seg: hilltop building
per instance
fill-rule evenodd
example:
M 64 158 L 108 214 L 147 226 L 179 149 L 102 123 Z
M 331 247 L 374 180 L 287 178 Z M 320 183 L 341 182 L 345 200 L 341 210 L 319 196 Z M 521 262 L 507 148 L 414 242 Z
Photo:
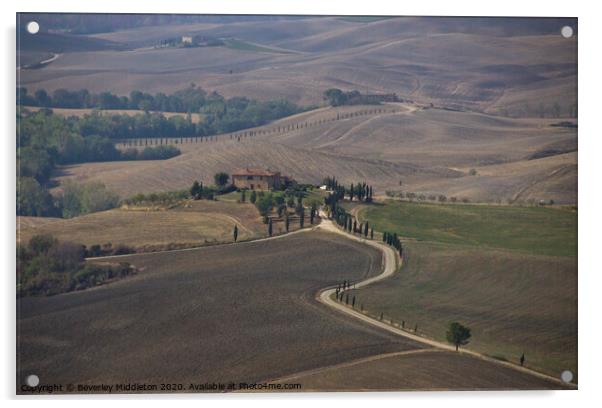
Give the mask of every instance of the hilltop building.
M 232 182 L 235 187 L 240 189 L 261 190 L 269 190 L 278 189 L 282 186 L 290 182 L 291 178 L 281 175 L 280 172 L 271 171 L 270 169 L 254 169 L 246 167 L 248 168 L 236 170 L 232 175 Z

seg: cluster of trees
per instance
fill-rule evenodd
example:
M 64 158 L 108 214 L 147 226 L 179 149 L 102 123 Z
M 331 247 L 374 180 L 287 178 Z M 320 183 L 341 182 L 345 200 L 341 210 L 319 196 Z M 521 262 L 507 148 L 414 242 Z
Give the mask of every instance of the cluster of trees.
M 71 182 L 65 183 L 62 193 L 55 196 L 51 195 L 46 186 L 41 184 L 34 177 L 18 177 L 17 182 L 17 215 L 30 216 L 41 216 L 69 218 L 94 212 L 107 210 L 118 206 L 120 202 L 119 196 L 106 188 L 104 184 L 97 182 L 93 182 L 85 184 L 78 184 Z
M 180 154 L 179 150 L 172 146 L 164 146 L 148 147 L 142 150 L 129 149 L 125 151 L 118 150 L 110 139 L 95 135 L 82 136 L 80 128 L 72 121 L 46 111 L 18 116 L 17 131 L 17 214 L 22 215 L 47 216 L 62 216 L 62 203 L 49 194 L 50 178 L 57 165 L 96 161 L 131 160 L 149 160 L 166 159 Z M 101 189 L 98 193 L 102 195 L 106 193 Z
M 68 164 L 95 161 L 102 161 L 146 159 L 163 159 L 173 157 L 179 154 L 179 150 L 172 146 L 159 146 L 140 152 L 132 150 L 123 152 L 119 151 L 108 137 L 109 133 L 101 124 L 106 118 L 97 113 L 80 118 L 73 117 L 65 118 L 59 115 L 55 115 L 49 110 L 43 110 L 35 113 L 24 112 L 17 117 L 17 140 L 19 148 L 18 154 L 23 166 L 33 165 L 39 168 L 39 174 L 47 176 L 55 164 Z
M 129 263 L 109 264 L 93 264 L 84 262 L 87 249 L 83 245 L 65 241 L 61 242 L 51 235 L 37 235 L 32 237 L 27 245 L 18 245 L 17 250 L 17 292 L 18 296 L 54 295 L 60 293 L 83 289 L 105 283 L 109 280 L 128 276 L 136 271 Z
M 196 200 L 205 199 L 213 200 L 214 196 L 228 193 L 234 191 L 235 187 L 229 183 L 230 177 L 226 172 L 219 172 L 214 175 L 214 186 L 204 186 L 202 182 L 194 181 L 190 189 L 190 197 Z
M 154 95 L 133 90 L 129 96 L 118 96 L 107 92 L 93 94 L 86 90 L 70 91 L 63 89 L 55 90 L 51 97 L 45 90 L 38 90 L 31 96 L 25 88 L 17 88 L 17 100 L 20 105 L 50 108 L 89 108 L 107 110 L 128 109 L 141 110 L 147 113 L 153 112 L 201 113 L 204 121 L 193 124 L 189 115 L 185 118 L 176 115 L 168 118 L 161 114 L 147 115 L 99 115 L 83 118 L 79 120 L 83 135 L 94 134 L 114 138 L 205 136 L 230 132 L 262 125 L 273 120 L 304 111 L 296 105 L 286 100 L 273 100 L 264 102 L 243 97 L 225 98 L 216 92 L 209 93 L 193 84 L 187 88 L 169 95 L 158 93 Z
M 162 192 L 155 192 L 146 194 L 138 193 L 122 201 L 123 204 L 129 206 L 155 206 L 168 207 L 177 204 L 190 197 L 189 191 L 185 190 L 180 191 Z
M 388 190 L 384 193 L 389 197 L 397 197 L 401 199 L 406 199 L 409 201 L 430 201 L 443 203 L 448 202 L 455 203 L 460 202 L 465 203 L 469 203 L 470 201 L 468 198 L 464 197 L 459 198 L 454 196 L 448 198 L 445 194 L 428 194 L 411 192 L 395 191 Z M 474 175 L 470 171 L 469 174 Z
M 224 41 L 218 38 L 205 36 L 201 35 L 196 35 L 191 37 L 191 42 L 184 42 L 181 36 L 179 37 L 172 37 L 165 39 L 159 41 L 158 47 L 183 47 L 187 48 L 192 47 L 209 47 L 222 46 L 226 45 Z
M 278 217 L 283 219 L 287 233 L 290 228 L 290 213 L 292 212 L 298 216 L 300 228 L 303 228 L 305 224 L 306 211 L 302 200 L 307 196 L 306 186 L 298 185 L 294 185 L 284 191 L 270 192 L 252 190 L 249 194 L 249 202 L 254 204 L 263 218 L 264 223 L 268 225 L 268 235 L 271 236 L 273 232 L 273 220 L 269 215 L 272 211 L 276 211 Z M 309 214 L 309 222 L 313 225 L 318 212 L 316 203 L 311 203 Z M 241 202 L 246 202 L 248 190 L 241 190 Z
M 382 241 L 398 250 L 400 257 L 403 257 L 403 248 L 400 240 L 396 233 L 384 232 L 383 235 Z
M 396 94 L 371 95 L 362 95 L 359 91 L 355 90 L 347 92 L 341 90 L 337 88 L 330 88 L 324 92 L 324 98 L 331 106 L 354 105 L 379 104 L 384 101 L 393 102 L 400 101 Z
M 170 112 L 197 112 L 212 96 L 202 89 L 192 86 L 186 89 L 175 92 L 169 95 L 162 93 L 158 93 L 154 95 L 136 90 L 131 92 L 129 96 L 119 96 L 110 92 L 92 93 L 85 89 L 73 91 L 65 89 L 57 89 L 50 95 L 45 89 L 37 89 L 33 95 L 28 93 L 27 88 L 21 87 L 17 89 L 17 100 L 20 105 L 35 106 L 49 108 L 95 108 L 107 110 L 114 109 L 121 109 L 150 110 Z
M 342 186 L 334 176 L 330 176 L 323 179 L 323 183 L 331 193 L 325 200 L 325 205 L 331 205 L 344 198 L 347 194 L 351 202 L 355 199 L 369 203 L 373 201 L 373 187 L 364 182 L 355 184 L 351 183 L 350 187 L 346 189 Z M 334 208 L 332 208 L 330 212 L 334 212 Z
M 204 185 L 195 180 L 189 191 L 190 194 L 189 197 L 195 200 L 202 200 L 200 199 L 213 200 L 216 195 L 225 193 L 230 191 L 233 187 L 227 185 L 227 182 L 222 185 L 212 186 L 208 186 Z
M 351 184 L 349 189 L 346 191 L 349 196 L 349 200 L 352 201 L 355 197 L 359 201 L 372 202 L 373 196 L 373 188 L 365 183 Z
M 62 194 L 60 200 L 63 218 L 70 218 L 90 213 L 107 210 L 118 206 L 121 198 L 115 193 L 109 190 L 100 182 L 92 182 L 85 184 L 78 184 L 67 181 L 64 185 Z
M 189 189 L 185 190 L 162 192 L 155 192 L 146 194 L 142 193 L 138 193 L 128 198 L 122 200 L 122 204 L 130 206 L 153 206 L 170 207 L 178 204 L 187 199 L 202 200 L 200 199 L 213 200 L 216 195 L 223 194 L 234 191 L 234 187 L 228 183 L 229 177 L 228 173 L 219 172 L 214 175 L 215 185 L 205 185 L 197 180 L 195 180 Z

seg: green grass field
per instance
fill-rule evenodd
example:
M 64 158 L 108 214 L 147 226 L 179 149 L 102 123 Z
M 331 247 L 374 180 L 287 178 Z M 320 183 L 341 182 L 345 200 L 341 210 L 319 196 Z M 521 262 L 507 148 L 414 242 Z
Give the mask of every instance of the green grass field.
M 378 316 L 382 312 L 387 320 L 392 318 L 398 323 L 405 319 L 406 327 L 414 328 L 417 323 L 419 333 L 445 342 L 446 325 L 456 320 L 472 329 L 473 337 L 468 348 L 516 363 L 524 351 L 529 367 L 555 375 L 568 368 L 577 374 L 577 302 L 576 213 L 559 209 L 484 206 L 470 205 L 435 205 L 387 201 L 383 205 L 363 206 L 359 211 L 360 219 L 373 223 L 376 229 L 394 232 L 411 239 L 404 240 L 406 255 L 402 270 L 391 278 L 354 292 L 360 304 L 370 313 Z
M 245 51 L 262 52 L 281 54 L 290 54 L 290 52 L 283 50 L 261 46 L 246 42 L 241 40 L 235 39 L 226 39 L 225 42 L 227 47 L 233 49 Z
M 378 231 L 396 232 L 400 236 L 418 240 L 454 244 L 460 244 L 479 247 L 500 248 L 522 251 L 534 254 L 560 256 L 576 256 L 577 246 L 577 211 L 536 207 L 522 207 L 475 205 L 446 205 L 403 202 L 390 200 L 382 204 L 367 206 L 360 210 L 359 217 L 362 220 L 368 219 Z

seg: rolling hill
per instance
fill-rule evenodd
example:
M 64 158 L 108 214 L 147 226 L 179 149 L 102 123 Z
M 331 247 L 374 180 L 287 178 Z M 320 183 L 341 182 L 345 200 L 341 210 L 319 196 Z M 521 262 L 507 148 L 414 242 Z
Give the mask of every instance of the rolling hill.
M 318 184 L 327 175 L 335 175 L 345 184 L 362 181 L 372 184 L 378 193 L 388 190 L 452 196 L 480 202 L 525 202 L 529 200 L 552 200 L 557 203 L 576 204 L 577 150 L 576 129 L 551 126 L 553 119 L 513 119 L 483 114 L 435 109 L 408 104 L 390 104 L 385 107 L 361 106 L 320 109 L 299 114 L 256 129 L 258 135 L 237 140 L 223 134 L 212 142 L 177 144 L 184 154 L 169 160 L 154 162 L 150 161 L 91 163 L 62 167 L 57 175 L 58 181 L 70 178 L 80 181 L 99 180 L 121 194 L 187 188 L 196 178 L 210 183 L 214 174 L 219 171 L 231 172 L 240 167 L 267 167 L 278 170 L 302 182 Z M 282 127 L 294 127 L 286 132 L 272 132 Z M 373 109 L 381 109 L 383 113 L 373 113 Z
M 390 92 L 421 102 L 514 116 L 535 116 L 542 107 L 550 115 L 555 103 L 560 106 L 562 116 L 572 115 L 576 98 L 576 68 L 577 38 L 565 39 L 559 35 L 560 27 L 568 24 L 577 29 L 576 19 L 412 18 L 405 17 L 367 20 L 352 20 L 334 17 L 312 17 L 269 21 L 239 21 L 142 27 L 87 36 L 79 35 L 76 43 L 91 41 L 90 47 L 79 46 L 41 70 L 26 70 L 21 77 L 22 85 L 33 89 L 84 88 L 97 92 L 106 90 L 122 94 L 138 89 L 150 92 L 170 92 L 185 87 L 192 82 L 227 96 L 245 96 L 263 99 L 284 98 L 303 104 L 321 103 L 323 90 L 331 87 L 375 93 Z M 252 43 L 253 47 L 152 48 L 162 40 L 182 35 L 198 35 Z M 23 44 L 23 51 L 34 49 Z M 284 53 L 270 52 L 276 48 Z

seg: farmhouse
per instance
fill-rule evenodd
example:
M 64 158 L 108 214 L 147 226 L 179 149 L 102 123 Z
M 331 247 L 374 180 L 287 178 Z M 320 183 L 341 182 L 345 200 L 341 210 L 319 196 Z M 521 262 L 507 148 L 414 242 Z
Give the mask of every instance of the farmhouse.
M 192 36 L 182 36 L 181 41 L 184 44 L 191 44 L 193 43 L 193 39 Z
M 264 190 L 277 189 L 286 184 L 290 181 L 289 177 L 281 175 L 280 172 L 271 171 L 270 169 L 258 169 L 246 168 L 244 169 L 239 169 L 232 174 L 232 183 L 237 188 L 246 188 L 252 190 Z

